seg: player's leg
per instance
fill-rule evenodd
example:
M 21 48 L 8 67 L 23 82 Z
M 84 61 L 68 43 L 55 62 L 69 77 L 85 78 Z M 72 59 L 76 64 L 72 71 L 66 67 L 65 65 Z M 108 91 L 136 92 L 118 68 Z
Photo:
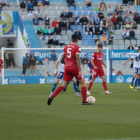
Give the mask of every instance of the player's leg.
M 105 76 L 104 70 L 102 69 L 100 70 L 99 71 L 99 76 L 101 77 L 103 86 L 105 91 L 105 94 L 109 94 L 112 93 L 107 90 L 107 86 Z
M 75 79 L 75 78 L 72 79 L 73 85 L 75 92 L 76 97 L 80 97 L 82 96 L 78 94 L 78 88 L 77 83 Z
M 135 88 L 137 88 L 138 84 L 138 77 L 137 73 L 134 73 L 135 80 L 134 87 Z
M 77 82 L 78 92 L 82 92 L 79 90 L 79 81 L 77 79 Z
M 68 81 L 66 86 L 64 90 L 61 92 L 66 92 L 67 86 L 69 85 L 69 81 Z
M 87 92 L 87 95 L 91 95 L 90 90 L 95 80 L 98 75 L 98 70 L 92 70 L 92 74 L 90 75 L 92 75 L 92 79 L 90 80 Z
M 138 89 L 140 89 L 140 67 L 138 70 Z
M 57 75 L 57 77 L 55 83 L 54 82 L 50 95 L 51 97 L 52 95 L 53 94 L 55 89 L 56 89 L 58 82 L 59 84 L 60 79 L 64 78 L 63 77 L 63 72 L 61 72 L 59 71 Z
M 136 76 L 135 74 L 137 70 L 138 69 L 134 68 L 134 77 L 132 79 L 130 86 L 131 89 L 133 89 L 133 84 L 135 80 Z

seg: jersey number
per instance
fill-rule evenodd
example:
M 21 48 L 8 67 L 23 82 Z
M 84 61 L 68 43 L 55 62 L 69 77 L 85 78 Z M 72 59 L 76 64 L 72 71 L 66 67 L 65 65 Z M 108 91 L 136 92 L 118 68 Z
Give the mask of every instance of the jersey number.
M 71 48 L 68 48 L 67 51 L 67 57 L 70 58 L 71 58 Z

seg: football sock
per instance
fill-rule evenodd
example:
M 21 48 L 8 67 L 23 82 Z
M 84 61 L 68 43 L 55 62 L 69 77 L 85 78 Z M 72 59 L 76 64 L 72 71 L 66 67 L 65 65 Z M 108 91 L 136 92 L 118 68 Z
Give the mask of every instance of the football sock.
M 57 86 L 56 82 L 55 84 L 54 82 L 51 93 L 53 93 Z
M 140 88 L 140 79 L 138 79 L 138 85 Z
M 137 87 L 138 79 L 136 78 L 134 87 Z
M 90 81 L 88 88 L 88 90 L 89 92 L 91 88 L 93 83 Z
M 107 86 L 106 82 L 104 82 L 102 83 L 105 91 L 107 91 Z
M 90 81 L 92 79 L 92 75 L 90 75 Z
M 76 93 L 78 93 L 78 88 L 76 83 L 74 84 L 73 85 L 75 92 Z
M 86 102 L 87 96 L 86 91 L 86 87 L 81 87 L 82 96 L 83 102 Z
M 63 86 L 59 86 L 61 87 L 58 87 L 54 93 L 52 95 L 53 99 L 65 88 Z
M 131 83 L 131 86 L 133 86 L 133 83 L 135 79 L 133 76 Z

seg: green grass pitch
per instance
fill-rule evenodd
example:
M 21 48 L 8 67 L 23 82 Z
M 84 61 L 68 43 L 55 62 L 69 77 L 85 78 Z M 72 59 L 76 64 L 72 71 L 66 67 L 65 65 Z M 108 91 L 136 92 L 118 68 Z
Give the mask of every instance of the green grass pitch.
M 50 92 L 53 84 L 47 84 L 45 85 L 14 85 L 0 86 L 0 140 L 108 140 L 140 140 L 140 91 L 134 91 L 129 88 L 129 84 L 108 84 L 108 90 L 114 92 L 110 95 L 105 95 L 103 89 L 102 84 L 94 84 L 91 91 L 92 95 L 96 98 L 96 104 L 91 106 L 82 106 L 81 97 L 79 98 L 75 97 L 74 90 L 72 84 L 69 85 L 66 93 L 62 93 L 57 96 L 53 101 L 51 107 L 46 104 Z

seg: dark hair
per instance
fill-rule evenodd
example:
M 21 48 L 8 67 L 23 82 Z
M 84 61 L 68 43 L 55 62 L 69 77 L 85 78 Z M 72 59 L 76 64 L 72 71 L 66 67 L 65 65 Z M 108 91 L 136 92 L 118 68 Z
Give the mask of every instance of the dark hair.
M 74 34 L 71 36 L 72 42 L 77 42 L 78 40 L 78 36 L 75 34 Z
M 140 48 L 138 48 L 137 52 L 140 51 Z
M 114 70 L 113 68 L 112 70 Z
M 28 55 L 28 53 L 25 54 Z
M 102 44 L 98 44 L 98 48 L 103 48 L 103 45 Z

